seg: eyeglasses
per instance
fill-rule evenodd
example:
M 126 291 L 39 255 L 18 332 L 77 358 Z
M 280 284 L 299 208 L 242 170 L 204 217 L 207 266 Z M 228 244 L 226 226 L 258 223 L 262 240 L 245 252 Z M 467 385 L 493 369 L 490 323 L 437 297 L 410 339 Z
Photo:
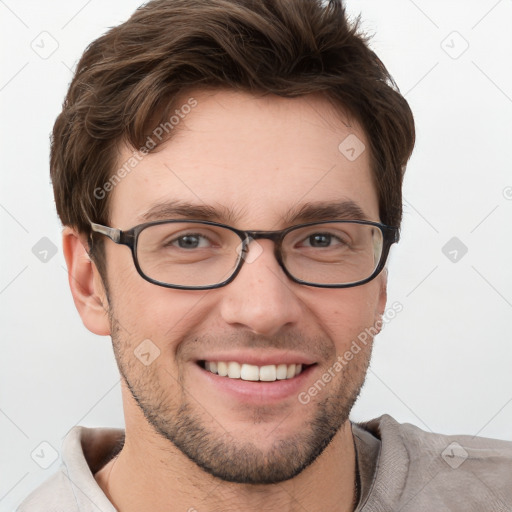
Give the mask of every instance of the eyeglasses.
M 399 240 L 399 228 L 370 221 L 353 221 L 339 220 L 295 225 L 279 231 L 245 231 L 215 222 L 188 220 L 164 220 L 141 224 L 125 231 L 91 222 L 92 231 L 106 236 L 116 243 L 130 247 L 136 269 L 145 280 L 159 286 L 188 290 L 201 290 L 219 288 L 233 281 L 245 262 L 249 262 L 249 248 L 253 240 L 268 239 L 275 243 L 274 254 L 285 274 L 294 282 L 309 286 L 328 288 L 346 288 L 364 284 L 375 278 L 384 267 L 391 245 Z

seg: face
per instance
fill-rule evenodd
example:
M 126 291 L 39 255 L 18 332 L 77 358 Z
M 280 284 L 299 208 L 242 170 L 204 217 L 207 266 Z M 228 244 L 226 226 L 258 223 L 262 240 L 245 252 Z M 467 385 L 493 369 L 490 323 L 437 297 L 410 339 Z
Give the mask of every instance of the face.
M 169 289 L 146 282 L 136 271 L 129 248 L 105 241 L 109 292 L 109 315 L 116 359 L 134 407 L 163 442 L 170 442 L 202 469 L 226 481 L 252 483 L 280 482 L 295 476 L 315 460 L 344 423 L 364 381 L 371 350 L 370 342 L 338 371 L 332 367 L 362 331 L 375 325 L 385 306 L 385 274 L 364 285 L 345 289 L 323 289 L 292 283 L 275 259 L 272 240 L 261 240 L 252 244 L 246 261 L 234 281 L 219 289 L 197 291 Z M 171 141 L 146 157 L 113 189 L 110 225 L 124 230 L 146 221 L 151 209 L 152 219 L 187 218 L 187 211 L 172 210 L 177 203 L 208 208 L 215 216 L 203 217 L 247 230 L 277 230 L 302 221 L 293 218 L 296 213 L 309 207 L 308 221 L 323 220 L 321 206 L 354 202 L 369 220 L 379 221 L 377 197 L 367 151 L 351 162 L 337 147 L 351 133 L 367 144 L 363 131 L 352 120 L 348 128 L 325 99 L 314 97 L 287 99 L 275 97 L 258 98 L 241 93 L 221 91 L 193 94 L 198 104 L 181 122 Z M 292 378 L 262 383 L 213 374 L 205 368 L 205 361 L 270 366 L 302 364 L 302 372 Z M 305 401 L 304 394 L 328 372 L 331 378 Z M 148 347 L 152 362 L 144 365 L 135 354 Z M 125 147 L 120 154 L 120 166 L 133 152 Z

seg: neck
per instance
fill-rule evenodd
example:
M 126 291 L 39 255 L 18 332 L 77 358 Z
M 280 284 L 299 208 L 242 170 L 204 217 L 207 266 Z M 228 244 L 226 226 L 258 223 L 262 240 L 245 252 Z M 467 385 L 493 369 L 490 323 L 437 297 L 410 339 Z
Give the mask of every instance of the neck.
M 282 483 L 266 485 L 250 485 L 225 482 L 206 473 L 187 458 L 170 442 L 157 436 L 147 424 L 143 430 L 130 428 L 127 423 L 125 444 L 120 454 L 95 475 L 96 481 L 119 512 L 173 511 L 178 510 L 209 512 L 232 510 L 257 511 L 294 511 L 313 510 L 354 511 L 357 497 L 356 456 L 350 423 L 346 422 L 329 445 L 313 464 L 295 477 Z

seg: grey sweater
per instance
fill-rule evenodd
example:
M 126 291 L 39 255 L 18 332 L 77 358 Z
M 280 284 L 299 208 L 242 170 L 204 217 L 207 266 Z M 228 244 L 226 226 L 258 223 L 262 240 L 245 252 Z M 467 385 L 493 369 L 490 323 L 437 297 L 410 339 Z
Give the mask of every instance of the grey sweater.
M 410 424 L 400 424 L 387 414 L 365 423 L 352 423 L 357 455 L 361 491 L 357 512 L 512 512 L 512 442 L 467 436 L 449 436 L 426 432 Z M 96 482 L 94 474 L 120 450 L 124 436 L 124 429 L 90 428 L 76 426 L 69 432 L 62 446 L 62 465 L 56 473 L 28 496 L 18 508 L 16 512 L 112 512 L 116 510 Z

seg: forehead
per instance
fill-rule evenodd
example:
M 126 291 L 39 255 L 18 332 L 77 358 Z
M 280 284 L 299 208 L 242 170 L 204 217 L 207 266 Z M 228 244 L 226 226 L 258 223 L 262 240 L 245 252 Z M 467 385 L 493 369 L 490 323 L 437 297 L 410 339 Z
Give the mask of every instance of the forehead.
M 378 199 L 370 167 L 370 157 L 365 133 L 355 121 L 345 116 L 326 99 L 318 96 L 284 98 L 272 95 L 261 97 L 233 91 L 197 92 L 183 98 L 183 104 L 193 108 L 178 107 L 172 122 L 172 138 L 155 151 L 144 156 L 139 153 L 136 164 L 116 185 L 111 193 L 110 218 L 112 225 L 125 229 L 148 219 L 148 211 L 166 216 L 165 204 L 194 205 L 219 214 L 219 218 L 240 228 L 277 229 L 291 211 L 298 211 L 305 206 L 349 202 L 360 208 L 367 219 L 378 220 Z M 134 155 L 134 148 L 121 147 L 118 162 L 119 169 Z M 186 215 L 183 208 L 179 216 Z

